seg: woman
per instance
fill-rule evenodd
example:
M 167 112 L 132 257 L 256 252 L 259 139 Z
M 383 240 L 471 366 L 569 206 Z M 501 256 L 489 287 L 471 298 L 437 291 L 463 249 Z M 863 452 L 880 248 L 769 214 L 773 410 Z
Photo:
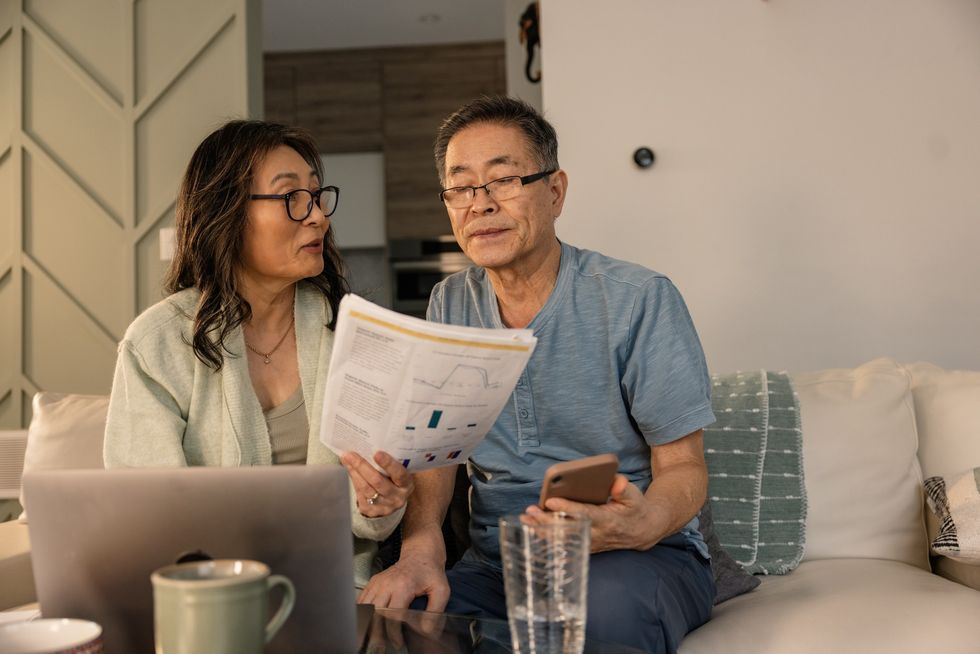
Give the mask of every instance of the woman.
M 339 189 L 324 185 L 318 148 L 305 131 L 260 121 L 231 121 L 211 134 L 198 146 L 186 170 L 176 205 L 176 252 L 164 285 L 170 296 L 146 311 L 130 325 L 120 345 L 107 420 L 104 456 L 107 467 L 210 465 L 241 466 L 293 463 L 346 465 L 351 477 L 356 584 L 363 587 L 370 575 L 377 542 L 388 536 L 400 520 L 414 484 L 411 476 L 385 452 L 373 457 L 387 477 L 353 452 L 339 458 L 319 441 L 323 394 L 339 300 L 348 289 L 328 220 L 337 205 Z

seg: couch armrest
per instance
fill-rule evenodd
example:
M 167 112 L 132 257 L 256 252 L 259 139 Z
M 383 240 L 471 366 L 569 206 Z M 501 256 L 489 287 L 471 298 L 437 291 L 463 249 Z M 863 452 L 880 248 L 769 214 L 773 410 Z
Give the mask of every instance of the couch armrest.
M 27 524 L 15 520 L 0 523 L 0 580 L 0 611 L 37 601 L 31 564 L 30 547 Z
M 938 575 L 945 578 L 980 591 L 980 565 L 972 565 L 943 556 L 932 557 L 932 564 L 933 572 Z
M 980 565 L 972 565 L 944 556 L 930 555 L 931 570 L 937 575 L 980 591 Z M 940 528 L 939 520 L 926 502 L 924 509 L 929 544 L 937 537 Z

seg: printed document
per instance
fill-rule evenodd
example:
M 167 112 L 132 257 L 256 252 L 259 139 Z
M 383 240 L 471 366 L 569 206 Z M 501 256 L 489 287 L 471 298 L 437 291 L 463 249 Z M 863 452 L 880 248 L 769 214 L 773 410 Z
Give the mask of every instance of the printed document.
M 436 324 L 390 311 L 355 295 L 347 295 L 341 300 L 324 398 L 320 440 L 335 452 L 355 451 L 369 461 L 376 450 L 385 450 L 412 472 L 464 462 L 490 429 L 509 398 L 536 345 L 536 337 L 527 329 L 485 329 Z

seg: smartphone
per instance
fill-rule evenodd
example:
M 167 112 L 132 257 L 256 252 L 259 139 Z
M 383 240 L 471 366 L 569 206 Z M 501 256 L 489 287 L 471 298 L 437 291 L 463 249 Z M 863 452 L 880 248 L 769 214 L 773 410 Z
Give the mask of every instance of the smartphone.
M 603 504 L 608 501 L 612 485 L 619 466 L 618 458 L 615 454 L 609 453 L 551 465 L 546 471 L 538 505 L 543 509 L 546 500 L 552 497 L 559 497 L 582 503 Z

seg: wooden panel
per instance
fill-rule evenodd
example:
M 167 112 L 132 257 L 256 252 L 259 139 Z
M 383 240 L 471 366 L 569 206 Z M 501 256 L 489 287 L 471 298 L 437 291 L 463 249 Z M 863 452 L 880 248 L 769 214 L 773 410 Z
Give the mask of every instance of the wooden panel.
M 457 49 L 444 51 L 444 56 L 434 56 L 411 62 L 390 62 L 385 64 L 385 120 L 384 124 L 387 190 L 387 221 L 389 238 L 428 237 L 449 233 L 450 229 L 445 208 L 438 200 L 439 183 L 432 152 L 436 132 L 443 119 L 464 103 L 480 95 L 506 92 L 497 74 L 501 57 L 481 57 L 461 56 Z
M 380 66 L 376 61 L 338 60 L 325 57 L 307 65 L 297 66 L 296 85 L 296 119 L 298 124 L 312 131 L 323 153 L 378 151 L 382 150 L 381 122 L 382 96 Z
M 266 54 L 266 115 L 271 119 L 288 120 L 312 130 L 324 153 L 383 151 L 385 156 L 387 238 L 413 238 L 435 236 L 451 232 L 445 208 L 438 200 L 439 185 L 432 155 L 432 146 L 439 123 L 462 104 L 482 94 L 506 93 L 506 76 L 503 41 L 471 44 Z M 286 67 L 294 71 L 294 92 L 290 95 L 285 72 Z
M 291 125 L 297 124 L 295 91 L 296 93 L 295 67 L 290 64 L 271 64 L 267 62 L 264 68 L 264 116 L 266 120 Z

